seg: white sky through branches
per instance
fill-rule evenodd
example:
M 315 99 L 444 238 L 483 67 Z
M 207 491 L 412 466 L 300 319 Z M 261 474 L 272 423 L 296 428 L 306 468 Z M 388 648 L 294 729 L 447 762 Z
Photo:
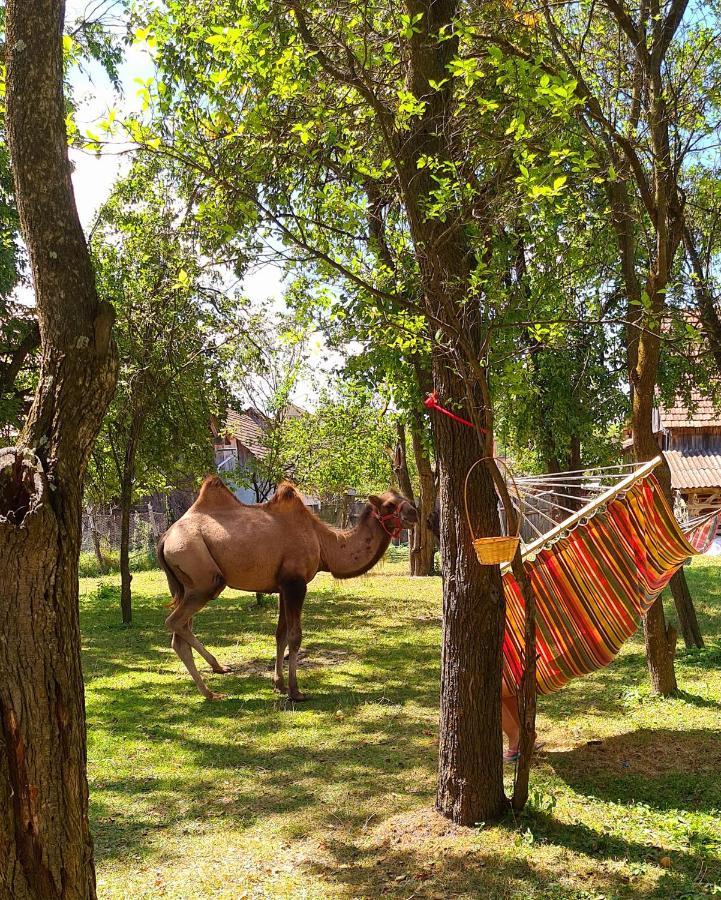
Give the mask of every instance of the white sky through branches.
M 137 78 L 149 78 L 153 72 L 152 64 L 145 50 L 139 45 L 124 48 L 124 59 L 119 69 L 121 95 L 115 90 L 103 68 L 97 64 L 88 65 L 81 71 L 76 67 L 69 76 L 77 111 L 76 118 L 78 128 L 82 131 L 106 117 L 109 110 L 115 108 L 126 114 L 139 109 Z M 98 210 L 108 197 L 117 178 L 130 165 L 131 155 L 127 147 L 121 146 L 98 155 L 73 148 L 69 153 L 74 169 L 72 176 L 79 216 L 87 235 Z M 253 269 L 243 281 L 242 289 L 254 304 L 270 303 L 279 311 L 284 310 L 282 272 L 277 266 L 265 264 Z M 309 350 L 311 368 L 316 372 L 341 364 L 342 358 L 337 354 L 329 353 L 320 333 L 313 336 Z M 312 406 L 317 388 L 304 378 L 299 385 L 294 398 L 301 405 Z M 87 7 L 87 0 L 68 0 L 66 8 L 66 28 L 83 15 Z

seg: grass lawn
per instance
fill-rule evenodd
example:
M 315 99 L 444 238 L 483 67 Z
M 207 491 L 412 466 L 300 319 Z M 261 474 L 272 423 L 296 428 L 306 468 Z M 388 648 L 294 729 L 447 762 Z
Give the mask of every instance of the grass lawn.
M 305 657 L 298 680 L 312 700 L 294 707 L 273 695 L 270 680 L 276 613 L 274 598 L 257 607 L 254 595 L 226 592 L 195 620 L 195 631 L 233 674 L 208 676 L 209 685 L 228 694 L 226 701 L 205 703 L 169 645 L 163 624 L 168 597 L 164 577 L 156 570 L 134 576 L 134 625 L 126 630 L 119 623 L 117 577 L 81 580 L 81 604 L 88 721 L 90 787 L 99 890 L 101 898 L 383 897 L 584 898 L 642 897 L 689 898 L 721 893 L 721 561 L 697 560 L 688 572 L 708 647 L 703 651 L 678 650 L 677 669 L 683 696 L 666 702 L 650 698 L 641 639 L 630 641 L 612 666 L 540 701 L 539 732 L 547 744 L 532 770 L 532 800 L 526 813 L 491 827 L 456 828 L 433 812 L 437 743 L 440 579 L 407 579 L 403 563 L 388 563 L 362 579 L 339 583 L 324 575 L 314 580 L 304 609 Z

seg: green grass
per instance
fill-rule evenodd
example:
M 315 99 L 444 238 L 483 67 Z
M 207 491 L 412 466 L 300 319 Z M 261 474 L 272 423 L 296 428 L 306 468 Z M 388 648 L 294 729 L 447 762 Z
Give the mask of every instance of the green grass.
M 86 551 L 80 552 L 79 565 L 79 573 L 81 577 L 98 577 L 108 574 L 115 574 L 120 572 L 120 556 L 119 551 L 104 549 L 102 550 L 103 560 L 103 568 L 95 553 Z M 130 551 L 129 558 L 131 572 L 149 571 L 158 567 L 157 557 L 154 548 Z
M 525 813 L 493 827 L 456 828 L 433 812 L 438 710 L 440 580 L 404 578 L 402 562 L 390 562 L 366 578 L 341 583 L 324 576 L 313 582 L 304 615 L 306 658 L 300 672 L 301 687 L 313 697 L 306 705 L 288 705 L 270 691 L 270 662 L 274 652 L 275 602 L 256 605 L 255 596 L 229 591 L 195 619 L 195 630 L 233 674 L 207 676 L 212 687 L 228 694 L 226 701 L 205 703 L 170 647 L 163 625 L 167 595 L 164 579 L 158 571 L 134 575 L 134 626 L 119 626 L 117 577 L 81 580 L 81 602 L 89 739 L 89 767 L 99 893 L 102 898 L 382 897 L 553 898 L 693 898 L 721 892 L 721 564 L 701 559 L 688 572 L 709 649 L 701 652 L 679 651 L 677 668 L 683 696 L 664 702 L 649 695 L 641 640 L 630 641 L 612 666 L 540 701 L 539 733 L 547 743 L 532 772 L 532 801 Z

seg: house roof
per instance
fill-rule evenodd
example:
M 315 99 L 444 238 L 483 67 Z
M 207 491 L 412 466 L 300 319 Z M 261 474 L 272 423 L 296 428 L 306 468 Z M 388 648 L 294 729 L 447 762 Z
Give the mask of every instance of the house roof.
M 297 419 L 302 417 L 308 414 L 308 411 L 294 403 L 289 402 L 285 409 L 286 416 L 291 419 Z
M 230 434 L 256 458 L 263 459 L 268 453 L 268 449 L 263 442 L 263 438 L 267 425 L 267 419 L 258 411 L 254 409 L 248 409 L 240 412 L 227 408 L 226 417 L 220 432 L 226 434 Z
M 249 407 L 239 412 L 227 407 L 224 422 L 214 430 L 218 436 L 230 435 L 258 459 L 262 459 L 266 457 L 269 451 L 264 441 L 264 436 L 269 427 L 270 421 L 266 415 L 254 407 Z M 307 414 L 307 411 L 293 403 L 289 403 L 286 408 L 286 413 L 289 418 L 295 419 Z
M 721 427 L 721 411 L 714 407 L 713 401 L 694 392 L 691 398 L 692 403 L 688 407 L 682 400 L 677 399 L 673 407 L 666 409 L 660 406 L 659 413 L 661 426 L 666 429 L 685 428 Z
M 721 454 L 706 453 L 700 452 L 682 452 L 675 450 L 669 450 L 664 454 L 671 470 L 672 488 L 682 490 L 705 488 L 721 488 Z

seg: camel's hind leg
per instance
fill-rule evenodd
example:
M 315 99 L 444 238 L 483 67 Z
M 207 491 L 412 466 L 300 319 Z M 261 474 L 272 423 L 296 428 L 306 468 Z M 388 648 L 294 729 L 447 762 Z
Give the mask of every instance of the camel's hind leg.
M 223 695 L 217 693 L 210 690 L 205 683 L 196 666 L 194 660 L 191 645 L 178 633 L 174 633 L 171 640 L 171 645 L 179 657 L 183 662 L 201 694 L 208 700 L 213 700 L 222 699 Z
M 192 629 L 192 618 L 188 621 L 187 630 L 190 633 L 183 632 L 183 636 L 188 643 L 203 657 L 210 666 L 213 672 L 217 674 L 226 674 L 232 671 L 231 667 L 220 664 L 216 657 L 210 652 L 194 633 Z
M 213 667 L 213 662 L 218 667 L 215 671 L 224 671 L 217 661 L 194 635 L 191 626 L 193 616 L 211 600 L 218 595 L 225 585 L 222 579 L 216 578 L 216 582 L 211 589 L 205 592 L 194 590 L 187 591 L 182 599 L 176 598 L 176 606 L 166 620 L 166 626 L 173 634 L 171 645 L 186 667 L 201 694 L 207 699 L 218 699 L 223 696 L 210 691 L 196 667 L 192 652 L 194 647 Z

